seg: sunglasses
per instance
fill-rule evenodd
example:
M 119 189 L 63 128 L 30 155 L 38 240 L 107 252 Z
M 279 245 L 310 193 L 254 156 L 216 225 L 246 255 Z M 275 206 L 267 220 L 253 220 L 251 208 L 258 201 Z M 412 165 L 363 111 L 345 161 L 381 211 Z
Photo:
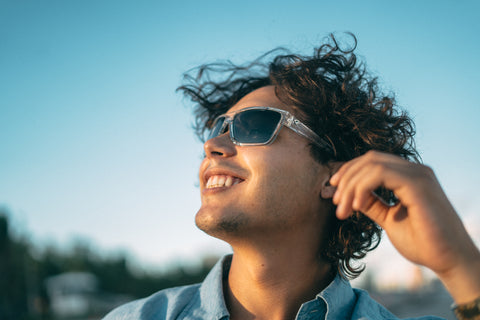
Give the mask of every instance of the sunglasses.
M 321 148 L 333 151 L 332 147 L 328 142 L 321 138 L 313 131 L 287 111 L 269 107 L 248 107 L 233 113 L 223 114 L 216 118 L 212 126 L 208 139 L 211 139 L 224 133 L 229 130 L 230 139 L 235 144 L 241 146 L 246 146 L 267 145 L 273 142 L 277 136 L 282 126 L 285 126 L 313 142 Z

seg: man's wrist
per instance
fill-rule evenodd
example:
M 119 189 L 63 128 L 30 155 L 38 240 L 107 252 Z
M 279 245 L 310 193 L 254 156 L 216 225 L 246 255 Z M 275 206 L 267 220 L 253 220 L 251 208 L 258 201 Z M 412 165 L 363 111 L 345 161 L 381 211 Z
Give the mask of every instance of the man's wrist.
M 458 306 L 470 303 L 479 297 L 480 297 L 480 252 L 475 246 L 468 258 L 458 258 L 457 266 L 447 272 L 437 273 L 437 275 L 449 292 L 455 302 Z

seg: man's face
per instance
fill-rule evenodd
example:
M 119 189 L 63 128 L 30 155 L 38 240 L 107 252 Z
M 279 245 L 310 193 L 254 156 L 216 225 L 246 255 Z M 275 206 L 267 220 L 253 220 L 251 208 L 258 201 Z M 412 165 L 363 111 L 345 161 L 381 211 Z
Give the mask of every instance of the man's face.
M 230 140 L 229 131 L 207 141 L 204 146 L 206 156 L 200 167 L 200 187 L 202 204 L 196 216 L 196 225 L 207 233 L 231 243 L 243 239 L 269 238 L 273 240 L 277 234 L 285 236 L 290 232 L 301 232 L 314 227 L 319 234 L 326 220 L 326 202 L 319 197 L 322 189 L 329 177 L 329 170 L 314 160 L 310 154 L 309 140 L 283 126 L 274 142 L 265 146 L 237 146 Z M 227 112 L 232 112 L 254 106 L 267 106 L 286 110 L 294 114 L 293 109 L 283 103 L 276 97 L 273 86 L 267 86 L 254 91 L 244 97 Z

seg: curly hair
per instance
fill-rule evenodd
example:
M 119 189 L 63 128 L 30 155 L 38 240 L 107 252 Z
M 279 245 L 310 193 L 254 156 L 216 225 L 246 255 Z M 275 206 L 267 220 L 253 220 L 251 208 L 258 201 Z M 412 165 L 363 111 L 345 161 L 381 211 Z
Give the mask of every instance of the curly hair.
M 406 113 L 397 106 L 394 97 L 382 93 L 378 85 L 377 78 L 368 74 L 364 63 L 359 61 L 354 53 L 358 41 L 353 34 L 349 34 L 353 40 L 353 46 L 344 50 L 332 33 L 327 41 L 314 50 L 312 57 L 294 54 L 282 48 L 273 49 L 247 65 L 236 65 L 229 61 L 220 62 L 203 65 L 185 74 L 184 83 L 179 89 L 196 104 L 195 111 L 196 119 L 194 127 L 198 136 L 202 138 L 217 116 L 224 113 L 244 96 L 257 89 L 269 85 L 275 86 L 276 95 L 283 103 L 294 106 L 297 116 L 319 135 L 329 141 L 334 152 L 328 152 L 311 143 L 311 155 L 320 163 L 327 166 L 333 162 L 350 160 L 372 150 L 376 150 L 394 154 L 409 160 L 419 162 L 419 155 L 415 148 L 413 137 L 415 133 L 414 123 Z M 327 234 L 326 248 L 321 252 L 321 256 L 334 266 L 344 277 L 355 278 L 364 270 L 364 266 L 355 264 L 356 260 L 362 259 L 370 251 L 377 247 L 380 241 L 382 232 L 381 228 L 361 212 L 356 212 L 347 220 L 338 220 L 333 213 L 336 207 L 331 204 L 332 216 Z M 386 198 L 394 196 L 384 189 L 382 193 Z

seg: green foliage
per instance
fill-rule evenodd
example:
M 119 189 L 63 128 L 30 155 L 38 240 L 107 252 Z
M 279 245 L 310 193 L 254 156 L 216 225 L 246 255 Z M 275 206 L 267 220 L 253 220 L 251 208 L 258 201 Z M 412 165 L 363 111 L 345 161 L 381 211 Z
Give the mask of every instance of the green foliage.
M 33 262 L 28 252 L 29 248 L 28 244 L 23 240 L 19 240 L 13 241 L 9 235 L 9 227 L 6 212 L 0 211 L 0 319 L 27 319 L 29 306 L 27 297 L 29 282 L 29 278 L 26 277 L 28 268 Z
M 195 270 L 190 270 L 180 267 L 161 273 L 156 274 L 132 272 L 126 254 L 103 257 L 93 251 L 87 243 L 77 242 L 73 249 L 65 253 L 52 246 L 45 248 L 37 248 L 26 240 L 14 237 L 9 233 L 8 214 L 0 208 L 0 319 L 7 320 L 50 319 L 48 308 L 48 298 L 45 288 L 45 279 L 52 276 L 71 271 L 80 271 L 92 273 L 97 277 L 101 292 L 112 294 L 122 294 L 137 298 L 147 296 L 164 288 L 201 282 L 212 267 L 211 260 Z M 33 251 L 42 253 L 33 255 Z

